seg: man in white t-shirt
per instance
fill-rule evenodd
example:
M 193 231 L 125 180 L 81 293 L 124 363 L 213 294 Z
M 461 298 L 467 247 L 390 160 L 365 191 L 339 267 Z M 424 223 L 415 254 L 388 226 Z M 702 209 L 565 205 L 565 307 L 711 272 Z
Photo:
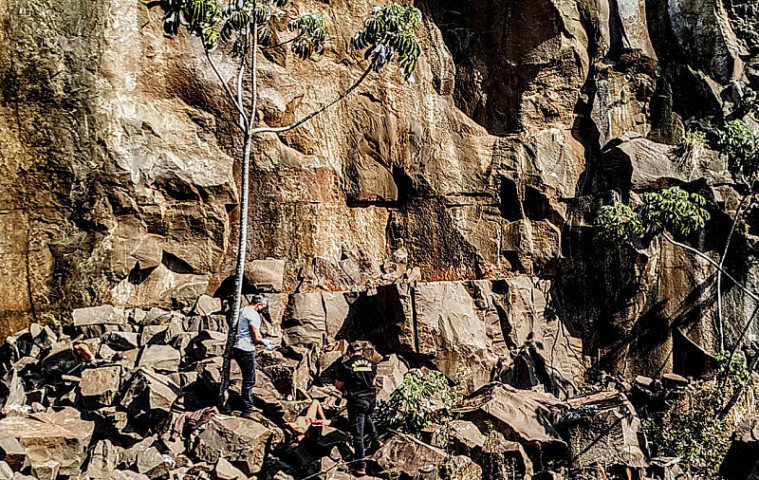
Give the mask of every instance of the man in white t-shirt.
M 241 309 L 239 317 L 236 339 L 232 353 L 232 357 L 239 365 L 242 375 L 241 393 L 244 405 L 243 416 L 248 417 L 253 417 L 254 407 L 253 403 L 252 390 L 256 380 L 256 374 L 255 345 L 259 344 L 264 345 L 268 350 L 272 350 L 276 347 L 268 339 L 264 339 L 260 332 L 261 320 L 260 312 L 266 308 L 268 301 L 266 296 L 258 294 L 253 296 L 249 305 Z

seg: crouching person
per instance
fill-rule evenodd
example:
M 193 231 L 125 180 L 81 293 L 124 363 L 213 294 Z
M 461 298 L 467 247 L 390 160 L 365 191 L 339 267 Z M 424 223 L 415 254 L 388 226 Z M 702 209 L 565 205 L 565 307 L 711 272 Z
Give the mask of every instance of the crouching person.
M 340 365 L 337 375 L 336 387 L 342 391 L 347 400 L 347 406 L 353 439 L 355 458 L 351 470 L 354 475 L 361 476 L 366 475 L 366 451 L 365 436 L 376 448 L 382 445 L 372 419 L 371 415 L 376 406 L 376 398 L 375 381 L 377 370 L 376 365 L 363 356 L 363 349 L 360 343 L 352 341 L 347 350 L 348 359 Z

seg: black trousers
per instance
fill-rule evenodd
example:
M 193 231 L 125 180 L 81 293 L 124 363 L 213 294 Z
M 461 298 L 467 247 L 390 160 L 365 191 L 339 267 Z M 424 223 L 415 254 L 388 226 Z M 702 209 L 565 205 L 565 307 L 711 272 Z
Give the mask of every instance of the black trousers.
M 256 381 L 256 367 L 255 352 L 251 351 L 245 351 L 234 347 L 232 357 L 238 364 L 241 370 L 242 377 L 241 394 L 244 406 L 243 413 L 249 413 L 254 411 L 254 405 L 252 393 L 252 389 L 255 385 Z
M 363 471 L 366 467 L 366 462 L 363 460 L 366 454 L 365 443 L 365 437 L 368 437 L 370 442 L 379 442 L 379 437 L 372 420 L 371 415 L 376 406 L 376 395 L 371 393 L 348 397 L 348 412 L 351 431 L 353 438 L 355 461 L 354 468 Z

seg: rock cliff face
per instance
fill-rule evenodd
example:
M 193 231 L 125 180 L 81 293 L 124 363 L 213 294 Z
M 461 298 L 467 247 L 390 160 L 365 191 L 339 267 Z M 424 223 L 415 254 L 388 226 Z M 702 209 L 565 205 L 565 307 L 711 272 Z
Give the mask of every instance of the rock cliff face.
M 683 167 L 678 150 L 687 128 L 707 128 L 724 117 L 752 118 L 759 81 L 759 12 L 750 0 L 539 0 L 531 2 L 415 1 L 426 15 L 421 40 L 425 53 L 412 83 L 402 85 L 394 71 L 370 77 L 357 94 L 294 132 L 260 137 L 254 158 L 248 259 L 284 259 L 284 282 L 282 302 L 283 325 L 302 320 L 294 313 L 307 295 L 318 294 L 319 318 L 340 323 L 348 317 L 383 317 L 375 326 L 351 325 L 365 335 L 397 330 L 392 347 L 431 358 L 450 375 L 470 357 L 525 382 L 540 381 L 556 391 L 562 382 L 519 375 L 519 359 L 531 366 L 541 356 L 560 363 L 563 381 L 579 375 L 589 363 L 628 375 L 681 371 L 687 340 L 714 352 L 714 272 L 707 264 L 665 244 L 611 252 L 592 243 L 592 221 L 600 205 L 617 198 L 635 202 L 640 193 L 659 186 L 683 185 L 708 197 L 713 220 L 694 242 L 702 249 L 720 252 L 738 196 L 722 159 L 712 150 Z M 10 333 L 32 320 L 65 321 L 73 308 L 100 304 L 176 306 L 221 287 L 233 264 L 239 146 L 220 85 L 207 67 L 197 38 L 163 39 L 159 15 L 136 1 L 9 0 L 0 5 L 0 93 L 0 240 L 0 331 Z M 261 121 L 274 126 L 310 111 L 338 93 L 361 74 L 361 59 L 345 48 L 373 2 L 303 0 L 292 8 L 325 11 L 332 40 L 322 59 L 301 63 L 280 50 L 261 57 Z M 756 225 L 745 224 L 728 265 L 752 282 Z M 753 305 L 727 284 L 728 334 L 734 337 Z

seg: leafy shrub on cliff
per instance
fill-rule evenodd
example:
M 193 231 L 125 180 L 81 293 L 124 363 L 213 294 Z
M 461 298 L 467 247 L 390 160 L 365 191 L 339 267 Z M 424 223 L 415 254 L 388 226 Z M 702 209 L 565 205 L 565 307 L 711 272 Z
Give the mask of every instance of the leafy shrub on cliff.
M 737 175 L 750 178 L 756 175 L 759 171 L 759 128 L 751 127 L 740 120 L 734 120 L 726 124 L 719 143 L 722 152 L 728 156 L 728 166 L 731 172 Z
M 600 215 L 595 219 L 596 233 L 596 238 L 604 242 L 612 244 L 617 247 L 640 236 L 645 233 L 652 236 L 662 234 L 669 232 L 678 236 L 686 236 L 703 227 L 705 223 L 709 218 L 709 214 L 704 207 L 706 200 L 701 195 L 686 192 L 678 187 L 674 187 L 658 192 L 648 193 L 644 196 L 643 204 L 634 210 L 624 204 L 617 202 L 612 205 L 602 207 Z
M 392 393 L 388 402 L 384 402 L 379 406 L 377 418 L 379 424 L 387 428 L 395 428 L 408 433 L 415 433 L 428 426 L 436 415 L 444 413 L 456 403 L 456 396 L 447 379 L 440 371 L 414 371 L 406 374 L 402 382 Z

